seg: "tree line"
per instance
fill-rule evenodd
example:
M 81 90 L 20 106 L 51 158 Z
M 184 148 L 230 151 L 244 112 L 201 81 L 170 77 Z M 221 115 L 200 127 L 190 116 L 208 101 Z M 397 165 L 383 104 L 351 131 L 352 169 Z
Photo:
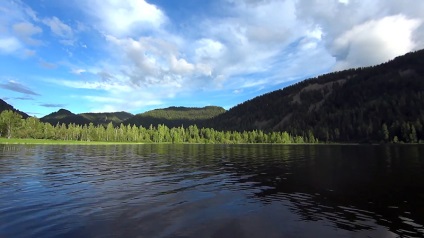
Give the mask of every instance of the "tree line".
M 38 118 L 30 117 L 23 119 L 21 115 L 10 110 L 5 110 L 0 115 L 0 137 L 13 138 L 49 139 L 56 140 L 83 141 L 118 142 L 161 143 L 226 143 L 230 144 L 241 143 L 317 143 L 318 141 L 311 131 L 301 136 L 294 136 L 286 132 L 270 132 L 266 133 L 260 130 L 245 131 L 241 132 L 233 131 L 220 131 L 209 128 L 199 128 L 195 125 L 191 125 L 186 128 L 182 126 L 170 128 L 162 124 L 155 126 L 151 125 L 147 127 L 132 125 L 125 125 L 121 123 L 119 126 L 115 126 L 111 123 L 104 125 L 95 125 L 92 123 L 82 125 L 59 123 L 53 126 L 49 123 L 43 123 Z

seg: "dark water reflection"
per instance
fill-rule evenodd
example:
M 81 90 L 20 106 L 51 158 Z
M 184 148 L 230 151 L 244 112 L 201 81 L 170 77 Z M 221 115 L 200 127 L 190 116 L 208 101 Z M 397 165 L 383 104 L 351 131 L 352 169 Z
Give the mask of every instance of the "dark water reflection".
M 0 145 L 0 237 L 368 237 L 424 237 L 424 146 L 414 145 L 390 146 L 323 146 L 243 145 L 142 145 L 98 146 L 24 146 Z

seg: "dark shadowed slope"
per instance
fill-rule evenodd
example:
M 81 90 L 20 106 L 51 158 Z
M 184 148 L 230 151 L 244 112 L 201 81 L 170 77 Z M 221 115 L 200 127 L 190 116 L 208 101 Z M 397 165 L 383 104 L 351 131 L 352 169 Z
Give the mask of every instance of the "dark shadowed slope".
M 341 71 L 306 80 L 286 88 L 269 93 L 247 101 L 237 106 L 209 121 L 206 125 L 221 130 L 239 130 L 237 131 L 260 129 L 268 131 L 288 131 L 294 134 L 306 135 L 311 132 L 321 140 L 342 141 L 397 141 L 413 142 L 424 138 L 423 126 L 424 122 L 424 49 L 416 52 L 406 54 L 386 63 L 377 66 Z

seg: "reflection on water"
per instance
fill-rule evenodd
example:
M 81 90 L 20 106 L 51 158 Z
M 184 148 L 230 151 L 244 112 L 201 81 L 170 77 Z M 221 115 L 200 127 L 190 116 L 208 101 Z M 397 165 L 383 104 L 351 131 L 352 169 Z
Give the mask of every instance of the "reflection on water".
M 419 145 L 387 146 L 337 146 L 317 145 L 313 146 L 263 145 L 128 145 L 106 146 L 38 146 L 0 145 L 0 237 L 229 237 L 417 237 L 424 237 L 424 147 Z

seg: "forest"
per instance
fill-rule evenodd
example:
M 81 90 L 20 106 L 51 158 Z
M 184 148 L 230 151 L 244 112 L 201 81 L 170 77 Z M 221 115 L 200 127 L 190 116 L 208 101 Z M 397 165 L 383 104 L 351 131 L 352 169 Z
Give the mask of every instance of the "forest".
M 286 132 L 273 132 L 265 133 L 260 130 L 245 131 L 241 132 L 231 131 L 219 131 L 209 128 L 199 128 L 195 125 L 191 125 L 185 128 L 183 126 L 170 128 L 162 124 L 155 126 L 151 125 L 148 127 L 121 124 L 115 127 L 111 122 L 106 126 L 101 124 L 97 125 L 91 123 L 83 125 L 59 123 L 54 126 L 49 123 L 45 123 L 34 117 L 28 117 L 24 120 L 21 115 L 11 110 L 6 110 L 0 113 L 0 137 L 26 139 L 30 138 L 35 139 L 42 139 L 72 141 L 91 141 L 114 142 L 162 143 L 203 143 L 212 144 L 216 143 L 225 144 L 248 143 L 318 143 L 312 133 L 305 137 L 301 136 L 293 136 Z

